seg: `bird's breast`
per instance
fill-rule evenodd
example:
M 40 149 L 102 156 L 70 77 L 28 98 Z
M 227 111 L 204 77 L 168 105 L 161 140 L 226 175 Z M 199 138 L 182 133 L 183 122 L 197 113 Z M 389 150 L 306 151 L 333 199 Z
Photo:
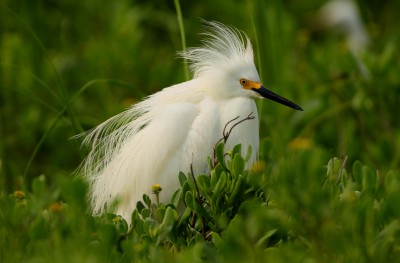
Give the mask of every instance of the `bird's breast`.
M 219 110 L 220 118 L 219 130 L 220 134 L 219 136 L 222 137 L 222 133 L 229 134 L 226 144 L 226 150 L 231 150 L 236 144 L 242 144 L 242 155 L 245 155 L 249 146 L 252 148 L 252 157 L 247 166 L 250 167 L 257 157 L 259 145 L 259 135 L 258 114 L 255 102 L 252 98 L 240 97 L 228 99 L 223 104 L 222 102 Z

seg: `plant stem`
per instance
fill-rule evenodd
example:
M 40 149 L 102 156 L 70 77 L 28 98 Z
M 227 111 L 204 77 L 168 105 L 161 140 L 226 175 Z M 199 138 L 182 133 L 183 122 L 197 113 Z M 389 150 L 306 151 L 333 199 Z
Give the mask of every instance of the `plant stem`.
M 187 48 L 186 47 L 186 40 L 183 22 L 182 14 L 179 0 L 174 0 L 174 2 L 177 14 L 178 23 L 181 39 L 182 50 L 185 52 Z M 185 79 L 188 80 L 189 80 L 189 72 L 186 57 L 184 60 L 184 69 Z

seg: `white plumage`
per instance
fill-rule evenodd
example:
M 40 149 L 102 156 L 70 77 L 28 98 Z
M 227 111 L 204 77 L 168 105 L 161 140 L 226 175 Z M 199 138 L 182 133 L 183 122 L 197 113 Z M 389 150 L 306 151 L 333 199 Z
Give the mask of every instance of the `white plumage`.
M 214 22 L 206 22 L 208 40 L 204 41 L 202 47 L 190 49 L 179 54 L 188 60 L 194 76 L 192 80 L 166 88 L 99 125 L 87 134 L 84 143 L 92 145 L 92 149 L 82 166 L 82 171 L 90 183 L 90 202 L 93 214 L 97 215 L 109 210 L 116 199 L 119 203 L 116 211 L 111 211 L 121 215 L 129 222 L 131 214 L 144 193 L 151 196 L 151 186 L 159 183 L 164 190 L 160 193 L 160 201 L 168 202 L 172 194 L 179 186 L 178 177 L 179 171 L 188 172 L 192 163 L 194 174 L 207 172 L 207 156 L 212 155 L 215 144 L 222 138 L 224 126 L 235 117 L 246 118 L 251 112 L 255 119 L 246 121 L 235 127 L 226 144 L 228 149 L 241 142 L 244 155 L 249 145 L 254 149 L 248 167 L 255 161 L 259 146 L 258 115 L 253 97 L 266 97 L 297 109 L 302 110 L 297 105 L 265 89 L 259 82 L 259 77 L 253 61 L 253 51 L 248 37 L 233 28 Z

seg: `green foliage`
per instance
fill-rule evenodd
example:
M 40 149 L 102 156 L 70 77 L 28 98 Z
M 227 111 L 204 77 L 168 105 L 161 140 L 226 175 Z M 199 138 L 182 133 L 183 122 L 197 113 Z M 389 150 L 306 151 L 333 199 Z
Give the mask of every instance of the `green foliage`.
M 400 27 L 398 21 L 399 1 L 357 1 L 372 43 L 361 57 L 370 72 L 370 78 L 362 77 L 343 37 L 335 33 L 316 29 L 313 14 L 322 4 L 314 0 L 292 1 L 176 1 L 137 1 L 119 0 L 100 3 L 93 1 L 22 1 L 3 0 L 0 7 L 0 262 L 258 262 L 396 262 L 400 251 L 400 213 L 398 207 L 400 195 L 400 123 L 397 116 L 400 81 L 399 46 Z M 185 46 L 199 45 L 201 28 L 198 17 L 235 26 L 248 34 L 255 49 L 256 64 L 264 85 L 301 105 L 306 111 L 295 112 L 268 101 L 258 103 L 261 131 L 260 160 L 251 172 L 244 169 L 247 158 L 239 155 L 240 145 L 226 156 L 223 144 L 217 145 L 215 157 L 210 158 L 210 174 L 199 175 L 179 174 L 180 185 L 168 204 L 153 203 L 146 195 L 133 213 L 131 227 L 119 216 L 108 214 L 101 217 L 93 217 L 87 214 L 86 183 L 70 176 L 84 156 L 78 140 L 70 138 L 80 132 L 91 128 L 151 93 L 187 79 L 181 60 L 174 59 L 175 52 Z
M 225 153 L 222 143 L 216 149 L 216 155 L 220 157 L 207 175 L 178 174 L 181 187 L 174 193 L 169 204 L 153 203 L 145 194 L 133 214 L 130 228 L 120 216 L 109 214 L 97 218 L 86 214 L 86 195 L 87 185 L 80 178 L 64 178 L 49 186 L 45 176 L 37 177 L 32 183 L 32 192 L 17 191 L 9 196 L 2 195 L 0 199 L 0 219 L 1 223 L 0 262 L 69 262 L 73 260 L 120 262 L 264 262 L 270 260 L 274 262 L 294 262 L 313 261 L 336 262 L 340 261 L 353 262 L 396 262 L 400 254 L 400 211 L 397 206 L 400 201 L 400 172 L 391 171 L 383 175 L 358 161 L 348 168 L 345 159 L 331 158 L 324 167 L 323 162 L 329 160 L 322 150 L 303 150 L 290 153 L 274 169 L 266 168 L 264 172 L 249 171 L 244 169 L 245 160 L 240 154 L 240 144 L 230 153 Z
M 138 202 L 137 209 L 132 216 L 132 234 L 138 237 L 142 240 L 150 240 L 150 242 L 158 244 L 166 244 L 171 247 L 178 248 L 190 246 L 196 243 L 200 240 L 209 241 L 215 236 L 219 237 L 225 229 L 229 221 L 236 216 L 242 203 L 254 198 L 265 199 L 262 190 L 260 186 L 253 186 L 247 171 L 244 170 L 244 160 L 240 155 L 240 144 L 230 153 L 231 159 L 226 162 L 223 144 L 219 144 L 216 148 L 217 163 L 208 175 L 179 174 L 179 179 L 181 186 L 171 198 L 171 203 L 167 205 L 161 204 L 153 204 L 148 196 L 144 195 L 143 202 Z

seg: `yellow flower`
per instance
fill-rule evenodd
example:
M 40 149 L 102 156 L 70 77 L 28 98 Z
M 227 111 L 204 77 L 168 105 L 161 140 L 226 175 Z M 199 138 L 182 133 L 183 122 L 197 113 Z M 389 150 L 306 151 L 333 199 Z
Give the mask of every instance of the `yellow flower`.
M 154 184 L 152 187 L 152 192 L 155 194 L 159 194 L 162 190 L 162 188 L 160 184 Z
M 294 139 L 289 143 L 289 147 L 293 149 L 308 149 L 312 147 L 313 143 L 311 139 L 303 137 L 298 137 Z
M 21 200 L 25 198 L 25 193 L 22 191 L 16 190 L 18 191 L 14 191 L 14 197 L 19 200 Z
M 64 210 L 64 207 L 62 203 L 58 202 L 53 202 L 55 203 L 50 204 L 48 208 L 49 208 L 50 211 L 55 212 L 60 212 Z
M 120 216 L 115 216 L 112 220 L 114 224 L 116 224 L 122 222 L 122 217 Z
M 252 167 L 252 170 L 256 172 L 261 172 L 263 171 L 265 167 L 265 163 L 261 160 L 259 160 L 255 162 Z

